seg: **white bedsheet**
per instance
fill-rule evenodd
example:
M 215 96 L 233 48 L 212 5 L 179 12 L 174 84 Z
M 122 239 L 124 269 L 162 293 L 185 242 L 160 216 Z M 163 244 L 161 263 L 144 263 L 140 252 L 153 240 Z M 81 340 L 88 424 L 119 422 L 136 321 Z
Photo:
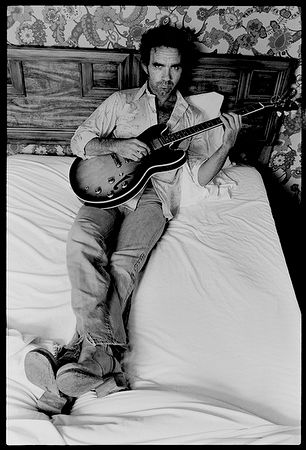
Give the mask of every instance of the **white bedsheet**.
M 43 392 L 26 380 L 23 368 L 23 360 L 26 353 L 36 345 L 68 342 L 74 332 L 75 321 L 70 305 L 70 287 L 65 264 L 65 245 L 67 234 L 80 203 L 69 187 L 67 176 L 72 158 L 34 155 L 18 155 L 8 158 L 7 249 L 8 324 L 7 365 L 8 382 L 7 395 L 7 444 L 189 444 L 296 444 L 300 442 L 300 313 L 291 283 L 261 178 L 256 169 L 236 166 L 226 168 L 220 180 L 205 190 L 191 185 L 185 172 L 183 188 L 183 206 L 152 253 L 134 298 L 130 319 L 131 352 L 127 354 L 127 365 L 133 390 L 114 394 L 98 400 L 92 392 L 77 400 L 71 414 L 55 416 L 50 420 L 35 409 L 35 401 Z

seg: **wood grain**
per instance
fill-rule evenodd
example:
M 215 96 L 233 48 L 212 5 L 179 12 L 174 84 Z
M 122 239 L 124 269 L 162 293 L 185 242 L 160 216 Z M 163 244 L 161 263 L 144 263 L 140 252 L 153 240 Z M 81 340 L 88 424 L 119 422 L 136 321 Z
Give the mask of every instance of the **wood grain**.
M 74 131 L 101 103 L 105 99 L 115 91 L 142 85 L 145 80 L 145 75 L 142 69 L 139 54 L 134 51 L 58 48 L 13 47 L 8 45 L 7 109 L 8 141 L 26 143 L 69 143 Z M 202 54 L 192 72 L 192 80 L 188 91 L 189 95 L 204 92 L 216 91 L 224 95 L 223 110 L 231 110 L 238 106 L 259 101 L 267 101 L 274 95 L 281 95 L 289 85 L 297 65 L 297 60 L 286 58 L 253 57 L 241 55 Z M 241 135 L 242 145 L 251 142 L 259 155 L 264 146 L 270 145 L 275 135 L 275 129 L 278 124 L 276 114 L 266 110 L 264 114 L 246 117 Z

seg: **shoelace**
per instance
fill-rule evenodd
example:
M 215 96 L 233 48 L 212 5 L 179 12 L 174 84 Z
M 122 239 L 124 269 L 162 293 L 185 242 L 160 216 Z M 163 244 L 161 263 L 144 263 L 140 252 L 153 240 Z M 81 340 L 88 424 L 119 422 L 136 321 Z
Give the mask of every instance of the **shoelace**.
M 58 344 L 59 343 L 54 343 L 52 347 L 52 353 L 55 358 L 56 359 L 62 348 L 62 345 Z

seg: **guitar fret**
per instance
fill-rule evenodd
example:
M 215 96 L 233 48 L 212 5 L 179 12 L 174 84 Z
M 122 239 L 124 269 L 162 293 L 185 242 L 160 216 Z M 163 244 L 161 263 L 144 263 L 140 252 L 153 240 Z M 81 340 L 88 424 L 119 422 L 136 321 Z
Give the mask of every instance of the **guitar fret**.
M 192 136 L 206 130 L 207 129 L 212 128 L 221 124 L 222 124 L 221 120 L 218 118 L 216 118 L 205 122 L 185 129 L 171 134 L 167 136 L 167 143 L 172 142 L 174 142 L 185 138 L 186 137 Z
M 166 145 L 168 140 L 167 137 L 167 136 L 162 135 L 159 137 L 159 141 L 163 144 L 161 145 Z
M 247 115 L 253 112 L 255 112 L 259 110 L 264 108 L 262 104 L 260 103 L 256 104 L 252 104 L 248 105 L 241 109 L 237 111 L 238 114 L 243 115 Z
M 218 117 L 207 121 L 179 131 L 171 134 L 166 135 L 162 135 L 160 138 L 161 143 L 164 145 L 170 144 L 174 142 L 182 140 L 186 138 L 194 135 L 206 130 L 222 125 L 222 120 Z M 265 108 L 266 106 L 260 103 L 256 104 L 250 104 L 235 112 L 238 114 L 243 115 L 241 116 L 247 115 Z

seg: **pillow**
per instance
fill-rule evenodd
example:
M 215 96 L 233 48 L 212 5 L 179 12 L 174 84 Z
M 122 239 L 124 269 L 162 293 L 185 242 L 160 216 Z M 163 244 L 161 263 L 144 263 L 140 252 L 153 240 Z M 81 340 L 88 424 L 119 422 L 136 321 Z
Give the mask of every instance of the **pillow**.
M 216 92 L 211 92 L 207 93 L 204 93 L 192 95 L 185 98 L 188 103 L 194 105 L 199 109 L 204 112 L 208 120 L 212 119 L 216 117 L 220 114 L 220 110 L 224 97 L 224 96 Z
M 204 120 L 210 120 L 215 118 L 220 115 L 220 111 L 224 96 L 216 92 L 211 92 L 207 93 L 197 94 L 186 97 L 186 101 L 190 104 L 198 108 L 202 112 L 203 112 L 206 119 Z M 214 128 L 205 132 L 209 134 L 209 138 L 212 148 L 212 154 L 220 147 L 222 143 L 223 133 L 223 126 Z M 228 157 L 223 167 L 231 165 L 229 158 Z
M 196 185 L 192 178 L 188 165 L 184 164 L 182 173 L 181 184 L 181 198 L 180 207 L 188 206 L 201 201 L 204 199 L 209 200 L 229 199 L 231 196 L 231 190 L 235 187 L 236 182 L 227 176 L 226 172 L 222 170 L 214 177 L 212 181 L 205 186 L 201 187 Z M 207 120 L 214 119 L 220 115 L 220 110 L 224 96 L 216 92 L 210 92 L 208 93 L 198 94 L 186 97 L 186 101 L 196 107 L 203 112 Z M 222 143 L 223 133 L 223 127 L 221 126 L 208 131 L 209 135 L 209 140 L 212 147 L 212 153 L 218 149 Z M 231 161 L 227 158 L 224 164 L 223 168 L 231 166 Z

